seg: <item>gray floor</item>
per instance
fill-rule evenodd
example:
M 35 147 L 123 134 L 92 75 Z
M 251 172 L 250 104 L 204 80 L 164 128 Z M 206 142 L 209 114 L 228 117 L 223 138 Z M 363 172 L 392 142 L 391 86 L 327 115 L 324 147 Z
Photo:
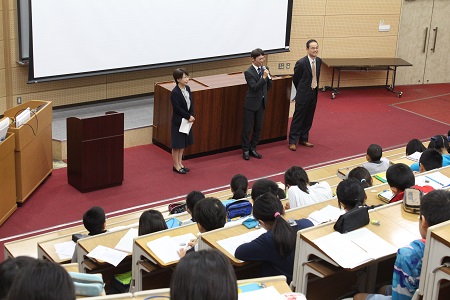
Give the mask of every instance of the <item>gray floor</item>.
M 66 118 L 71 117 L 85 118 L 102 115 L 108 111 L 124 112 L 124 130 L 149 126 L 153 124 L 153 109 L 154 105 L 153 96 L 147 96 L 123 100 L 117 100 L 113 102 L 109 102 L 83 105 L 78 107 L 60 108 L 53 109 L 53 116 L 52 131 L 53 139 L 63 141 L 67 139 L 66 124 Z

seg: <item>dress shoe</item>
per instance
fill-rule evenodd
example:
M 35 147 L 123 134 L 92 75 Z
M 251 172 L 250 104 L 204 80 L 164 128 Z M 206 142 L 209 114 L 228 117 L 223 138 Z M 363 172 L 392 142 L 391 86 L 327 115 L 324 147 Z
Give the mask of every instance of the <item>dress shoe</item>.
M 189 172 L 191 170 L 188 168 L 183 166 L 182 169 L 186 170 L 185 171 L 185 172 Z
M 289 144 L 289 150 L 294 151 L 296 151 L 296 144 Z
M 188 173 L 184 170 L 186 169 L 181 168 L 178 170 L 174 167 L 173 166 L 173 171 L 180 174 L 185 174 Z
M 250 156 L 254 157 L 258 159 L 261 159 L 262 157 L 263 156 L 255 151 L 257 150 L 250 150 Z
M 249 151 L 244 151 L 243 154 L 243 159 L 245 160 L 249 160 Z
M 314 145 L 313 144 L 306 141 L 304 142 L 300 142 L 298 143 L 306 147 L 313 147 Z

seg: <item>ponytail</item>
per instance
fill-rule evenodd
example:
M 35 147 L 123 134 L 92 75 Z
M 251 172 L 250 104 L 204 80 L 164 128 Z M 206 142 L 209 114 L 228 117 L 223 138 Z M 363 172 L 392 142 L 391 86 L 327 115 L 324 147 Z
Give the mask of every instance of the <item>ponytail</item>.
M 272 223 L 272 230 L 273 238 L 280 256 L 285 257 L 289 255 L 295 248 L 296 230 L 290 226 L 290 225 L 282 216 L 284 213 L 282 202 L 277 197 L 270 193 L 265 193 L 260 196 L 257 199 L 254 203 L 253 210 L 253 217 L 268 223 Z
M 241 187 L 238 187 L 237 189 L 233 191 L 233 199 L 239 199 L 246 198 L 247 196 L 246 190 L 245 192 Z

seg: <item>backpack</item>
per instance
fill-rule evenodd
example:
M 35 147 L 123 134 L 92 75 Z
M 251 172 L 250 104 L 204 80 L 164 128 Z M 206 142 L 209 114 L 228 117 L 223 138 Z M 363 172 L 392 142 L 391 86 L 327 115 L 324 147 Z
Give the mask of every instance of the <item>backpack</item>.
M 242 217 L 246 216 L 251 215 L 252 211 L 252 204 L 247 200 L 238 200 L 227 204 L 225 208 L 226 208 L 227 217 L 229 220 L 238 217 Z

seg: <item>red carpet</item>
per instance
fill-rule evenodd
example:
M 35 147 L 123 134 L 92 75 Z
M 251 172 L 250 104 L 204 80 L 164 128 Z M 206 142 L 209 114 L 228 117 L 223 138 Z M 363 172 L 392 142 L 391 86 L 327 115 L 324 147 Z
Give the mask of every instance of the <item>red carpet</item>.
M 403 97 L 399 99 L 393 94 L 382 88 L 365 88 L 343 89 L 334 101 L 330 99 L 330 92 L 319 93 L 319 100 L 313 127 L 310 134 L 310 142 L 314 143 L 314 148 L 299 147 L 296 152 L 288 151 L 287 142 L 278 142 L 259 146 L 258 150 L 263 156 L 262 161 L 253 158 L 249 161 L 242 160 L 240 150 L 185 161 L 185 165 L 193 170 L 186 176 L 173 173 L 170 154 L 153 145 L 130 148 L 125 150 L 125 178 L 122 186 L 83 194 L 67 184 L 66 169 L 53 170 L 53 174 L 0 228 L 0 239 L 11 236 L 69 222 L 80 220 L 84 211 L 95 205 L 103 206 L 107 213 L 140 205 L 159 202 L 164 199 L 168 202 L 175 197 L 182 196 L 195 189 L 206 190 L 228 185 L 232 176 L 237 173 L 241 173 L 252 179 L 274 175 L 274 180 L 283 180 L 280 174 L 293 165 L 307 167 L 346 157 L 365 153 L 368 145 L 372 143 L 378 143 L 385 149 L 404 145 L 412 138 L 427 139 L 432 135 L 448 133 L 449 126 L 425 117 L 404 110 L 406 105 L 411 112 L 417 110 L 424 114 L 436 115 L 440 112 L 446 112 L 448 118 L 450 107 L 450 84 L 399 87 L 403 92 Z M 438 97 L 399 105 L 400 109 L 391 105 L 396 103 L 438 95 Z M 421 107 L 413 108 L 409 103 L 420 103 Z

